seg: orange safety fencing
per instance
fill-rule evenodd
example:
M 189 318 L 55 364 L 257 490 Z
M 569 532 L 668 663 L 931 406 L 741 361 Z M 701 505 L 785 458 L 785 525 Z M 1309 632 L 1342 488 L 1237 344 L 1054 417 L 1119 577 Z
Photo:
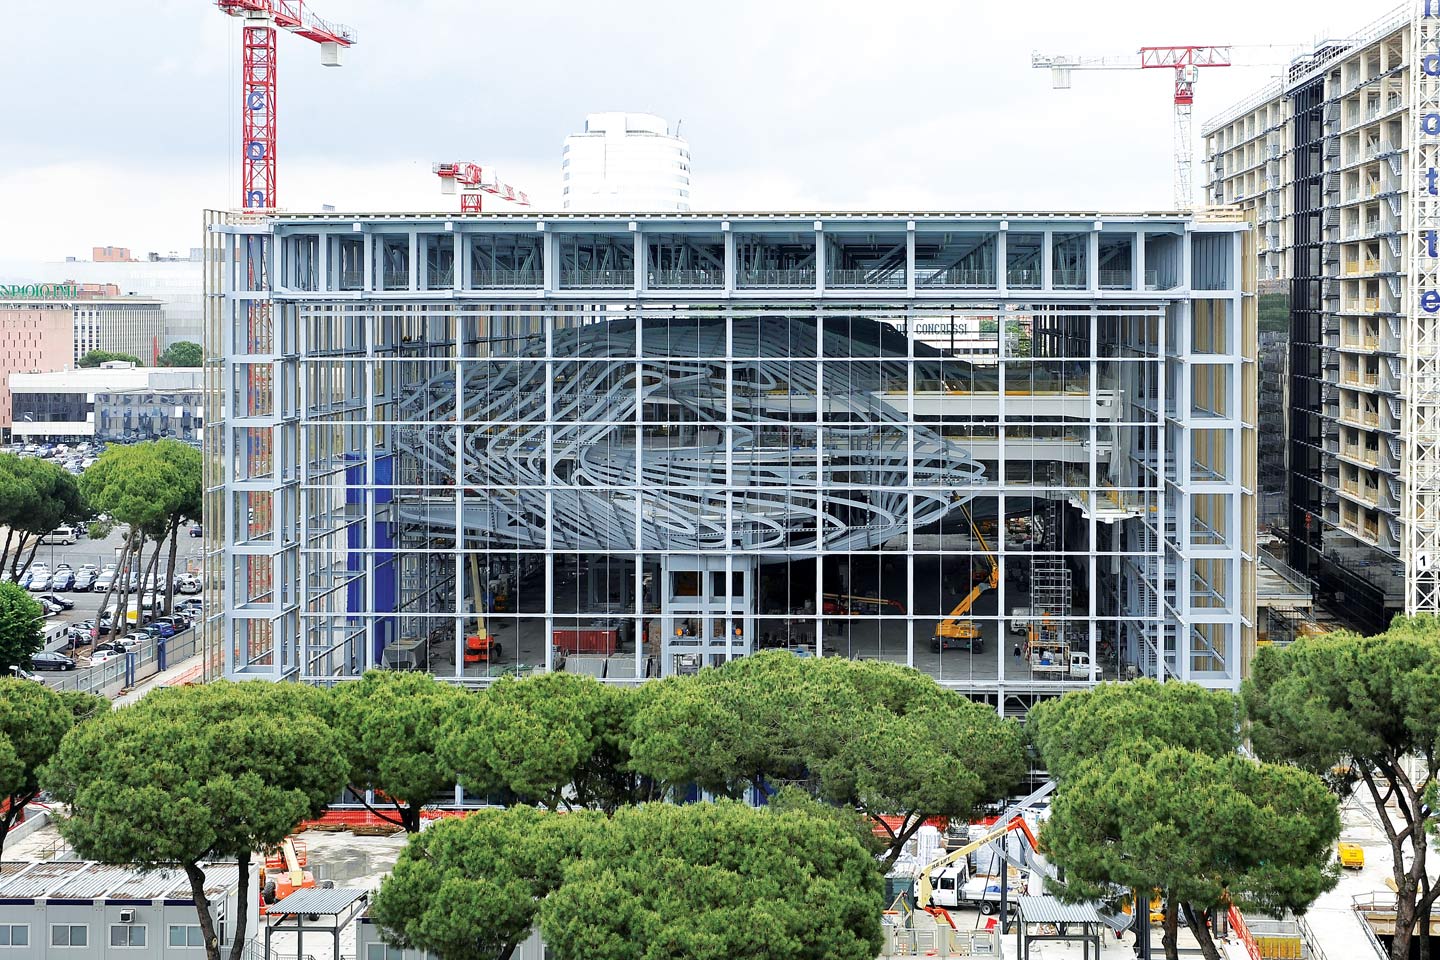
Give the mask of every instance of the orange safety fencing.
M 1254 938 L 1247 926 L 1240 911 L 1232 904 L 1228 909 L 1228 917 L 1231 928 L 1240 938 L 1252 960 L 1262 960 L 1262 955 Z

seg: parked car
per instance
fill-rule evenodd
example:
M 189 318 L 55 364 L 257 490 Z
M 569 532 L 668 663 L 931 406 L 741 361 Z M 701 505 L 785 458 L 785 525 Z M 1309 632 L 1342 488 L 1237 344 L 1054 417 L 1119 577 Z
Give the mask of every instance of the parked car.
M 162 635 L 169 636 L 181 632 L 189 628 L 191 626 L 189 619 L 181 615 L 171 615 L 173 616 L 162 617 L 155 620 L 151 625 L 163 630 L 168 628 L 172 633 Z
M 75 529 L 67 525 L 62 525 L 42 536 L 39 543 L 46 544 L 74 545 L 77 541 Z
M 176 630 L 173 624 L 163 619 L 155 621 L 141 629 L 161 638 L 168 638 L 174 635 Z
M 182 594 L 197 594 L 201 591 L 203 584 L 201 579 L 198 575 L 192 574 L 184 574 L 175 580 L 175 591 Z
M 10 668 L 11 675 L 17 678 L 40 682 L 40 678 L 36 674 L 17 665 L 12 665 Z
M 32 666 L 35 671 L 74 671 L 77 667 L 76 661 L 70 657 L 55 651 L 41 651 L 32 655 Z
M 52 578 L 52 589 L 58 591 L 69 591 L 74 588 L 75 578 L 75 573 L 71 570 L 65 569 L 56 571 Z
M 36 602 L 41 606 L 43 615 L 46 617 L 55 616 L 63 612 L 63 608 L 47 599 L 37 598 Z
M 114 572 L 103 572 L 96 577 L 92 583 L 92 592 L 104 592 L 110 590 L 114 577 Z
M 98 576 L 98 572 L 94 569 L 88 569 L 82 568 L 74 574 L 73 581 L 71 589 L 78 592 L 89 592 L 93 588 Z
M 37 572 L 32 570 L 27 576 L 26 580 L 23 585 L 28 590 L 32 592 L 42 592 L 50 590 L 52 585 L 52 579 L 51 574 L 47 571 L 42 570 Z
M 189 529 L 189 536 L 193 538 L 199 538 L 203 536 L 203 528 L 201 524 L 192 524 Z
M 75 603 L 70 600 L 53 593 L 48 593 L 39 595 L 39 599 L 46 600 L 58 606 L 63 610 L 69 610 L 74 608 Z
M 66 638 L 73 641 L 85 641 L 91 638 L 95 630 L 95 620 L 87 620 L 72 622 L 66 626 Z
M 113 648 L 119 652 L 128 652 L 138 650 L 147 637 L 142 631 L 134 631 L 123 636 L 97 644 L 95 649 Z

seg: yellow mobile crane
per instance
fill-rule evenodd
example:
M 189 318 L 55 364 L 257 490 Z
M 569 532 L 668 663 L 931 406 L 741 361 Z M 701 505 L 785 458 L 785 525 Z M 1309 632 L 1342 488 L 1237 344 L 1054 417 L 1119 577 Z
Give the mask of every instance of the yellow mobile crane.
M 972 903 L 980 906 L 984 913 L 992 912 L 985 907 L 999 901 L 999 889 L 990 889 L 993 884 L 986 878 L 971 876 L 968 856 L 1013 831 L 1020 831 L 1033 850 L 1038 852 L 1038 842 L 1023 817 L 1018 814 L 1002 825 L 998 824 L 979 838 L 929 863 L 920 873 L 916 886 L 916 909 L 929 912 L 936 908 L 953 908 Z
M 977 653 L 983 651 L 983 638 L 979 626 L 965 617 L 984 591 L 996 589 L 999 583 L 999 569 L 992 551 L 972 516 L 967 505 L 962 504 L 961 509 L 973 534 L 981 546 L 990 567 L 988 575 L 974 584 L 971 590 L 938 626 L 932 641 L 932 650 L 939 652 L 945 649 L 964 649 Z

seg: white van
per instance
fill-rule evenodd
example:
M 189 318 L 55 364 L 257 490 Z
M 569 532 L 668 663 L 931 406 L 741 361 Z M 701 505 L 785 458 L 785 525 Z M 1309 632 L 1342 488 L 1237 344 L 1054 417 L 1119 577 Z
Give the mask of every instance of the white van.
M 39 542 L 43 544 L 49 544 L 72 545 L 76 543 L 78 538 L 75 529 L 66 525 L 62 525 L 43 535 Z
M 1040 619 L 1030 607 L 1016 607 L 1010 611 L 1007 627 L 1009 632 L 1018 636 L 1027 636 L 1032 623 Z

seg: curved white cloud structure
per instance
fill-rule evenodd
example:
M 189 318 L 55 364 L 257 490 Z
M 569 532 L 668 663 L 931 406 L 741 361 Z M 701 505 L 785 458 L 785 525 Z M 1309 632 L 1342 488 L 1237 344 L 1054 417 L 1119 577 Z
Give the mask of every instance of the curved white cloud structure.
M 964 449 L 922 425 L 906 429 L 907 342 L 900 332 L 871 318 L 828 319 L 819 330 L 814 320 L 781 316 L 734 324 L 728 345 L 724 317 L 671 325 L 662 319 L 604 321 L 554 332 L 553 356 L 575 358 L 546 365 L 541 350 L 465 364 L 461 392 L 463 485 L 473 493 L 459 511 L 463 527 L 500 546 L 545 547 L 577 550 L 764 551 L 844 550 L 874 547 L 909 528 L 930 524 L 960 504 L 954 488 L 975 486 L 984 470 Z M 455 470 L 455 375 L 437 374 L 401 404 L 400 419 L 433 425 L 412 427 L 406 443 L 442 476 Z M 403 501 L 398 508 L 402 521 L 454 524 L 453 499 L 445 506 Z M 816 382 L 844 371 L 844 385 Z

